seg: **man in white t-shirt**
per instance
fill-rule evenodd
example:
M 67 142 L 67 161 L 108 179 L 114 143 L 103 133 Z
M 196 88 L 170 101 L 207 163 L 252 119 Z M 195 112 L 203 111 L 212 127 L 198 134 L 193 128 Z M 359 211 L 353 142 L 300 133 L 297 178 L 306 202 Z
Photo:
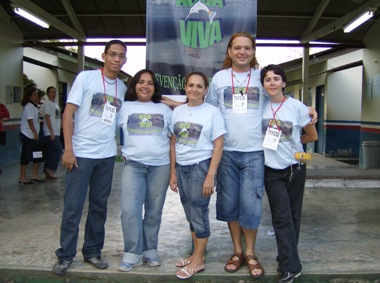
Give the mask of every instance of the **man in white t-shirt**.
M 84 235 L 84 241 L 82 249 L 82 253 L 85 261 L 100 269 L 108 268 L 108 263 L 102 258 L 101 253 L 104 244 L 105 232 L 105 224 L 107 212 L 107 201 L 111 190 L 114 165 L 117 150 L 115 138 L 116 114 L 120 109 L 126 89 L 125 84 L 116 77 L 126 61 L 126 44 L 119 40 L 112 40 L 106 44 L 102 57 L 105 66 L 99 70 L 85 71 L 78 75 L 69 94 L 63 117 L 63 130 L 65 145 L 62 163 L 67 169 L 67 178 L 61 227 L 60 243 L 61 247 L 55 251 L 58 259 L 53 268 L 53 272 L 57 274 L 63 274 L 76 256 L 79 226 L 88 189 L 89 189 L 89 206 Z

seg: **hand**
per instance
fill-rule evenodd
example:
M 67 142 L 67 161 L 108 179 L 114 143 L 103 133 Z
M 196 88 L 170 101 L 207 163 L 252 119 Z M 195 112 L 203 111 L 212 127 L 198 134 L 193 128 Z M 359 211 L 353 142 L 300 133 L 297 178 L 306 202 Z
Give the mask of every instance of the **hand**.
M 214 177 L 212 176 L 207 176 L 204 183 L 203 188 L 203 196 L 206 197 L 210 197 L 214 192 Z
M 177 176 L 175 174 L 171 174 L 169 182 L 170 187 L 172 191 L 178 193 L 178 185 Z
M 53 141 L 55 140 L 55 136 L 54 133 L 50 135 L 50 140 Z
M 318 120 L 318 114 L 316 110 L 312 107 L 309 106 L 308 108 L 309 110 L 309 115 L 312 119 L 310 123 L 308 124 L 316 124 Z
M 72 150 L 65 150 L 63 156 L 62 161 L 62 165 L 68 169 L 70 172 L 74 166 L 77 167 L 79 167 L 78 166 L 77 162 L 76 157 Z

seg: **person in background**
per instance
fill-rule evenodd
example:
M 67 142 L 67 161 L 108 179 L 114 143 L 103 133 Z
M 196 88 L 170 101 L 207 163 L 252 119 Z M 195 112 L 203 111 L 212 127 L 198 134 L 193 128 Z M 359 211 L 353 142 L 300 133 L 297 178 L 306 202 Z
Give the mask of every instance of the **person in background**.
M 62 217 L 60 239 L 60 247 L 56 251 L 57 261 L 54 265 L 52 271 L 57 274 L 64 274 L 76 255 L 80 220 L 88 191 L 88 200 L 89 204 L 82 250 L 84 260 L 100 270 L 108 267 L 108 263 L 102 256 L 101 251 L 104 245 L 105 233 L 105 224 L 107 216 L 107 203 L 111 190 L 114 166 L 117 149 L 115 137 L 116 131 L 116 116 L 120 109 L 126 89 L 125 83 L 116 78 L 127 59 L 125 43 L 119 40 L 111 40 L 106 44 L 102 58 L 104 62 L 103 69 L 79 72 L 68 97 L 62 123 L 65 143 L 65 149 L 62 159 L 62 164 L 67 168 L 66 177 L 66 187 Z
M 0 145 L 6 145 L 6 133 L 7 132 L 3 131 L 3 123 L 10 119 L 10 114 L 7 108 L 4 104 L 0 103 Z M 2 173 L 1 169 L 0 171 L 0 175 Z
M 56 100 L 57 92 L 55 87 L 49 86 L 46 91 L 48 100 L 47 98 L 43 105 L 43 110 L 44 120 L 43 131 L 45 135 L 46 157 L 45 156 L 44 172 L 46 176 L 46 179 L 57 179 L 58 177 L 54 175 L 55 171 L 57 170 L 61 155 L 62 155 L 62 146 L 60 140 L 61 118 L 61 112 L 59 107 L 55 100 Z
M 301 216 L 306 175 L 306 165 L 302 158 L 297 160 L 297 154 L 302 157 L 304 144 L 318 140 L 318 135 L 314 124 L 310 124 L 309 110 L 303 103 L 284 94 L 284 90 L 287 82 L 285 71 L 276 65 L 268 65 L 261 70 L 261 82 L 271 100 L 264 101 L 262 131 L 264 138 L 265 172 L 264 179 L 272 216 L 272 223 L 274 228 L 278 252 L 278 271 L 283 275 L 278 283 L 289 283 L 301 275 L 302 266 L 300 260 L 297 247 L 299 238 Z M 304 134 L 300 135 L 303 129 Z
M 211 196 L 214 191 L 216 173 L 221 157 L 223 149 L 223 136 L 226 132 L 223 119 L 219 110 L 203 101 L 208 88 L 208 79 L 202 72 L 193 72 L 186 76 L 186 83 L 185 90 L 188 101 L 186 104 L 176 107 L 173 112 L 171 125 L 173 136 L 171 143 L 171 154 L 170 187 L 175 192 L 179 191 L 180 197 L 189 225 L 194 247 L 193 254 L 189 257 L 181 260 L 175 265 L 182 268 L 175 275 L 181 279 L 187 279 L 205 269 L 204 254 L 210 233 L 209 214 L 208 208 Z
M 20 131 L 19 138 L 22 146 L 21 150 L 20 163 L 21 164 L 20 171 L 20 176 L 18 182 L 21 184 L 32 184 L 32 181 L 42 182 L 38 175 L 39 162 L 35 161 L 33 162 L 32 175 L 31 180 L 26 178 L 27 166 L 29 162 L 33 160 L 32 157 L 31 146 L 32 148 L 33 143 L 39 142 L 39 134 L 40 128 L 39 119 L 38 104 L 40 99 L 36 87 L 31 87 L 25 90 L 21 103 L 23 109 L 20 126 Z
M 158 236 L 160 228 L 162 212 L 169 184 L 170 166 L 170 134 L 169 130 L 172 110 L 161 102 L 162 92 L 155 75 L 151 70 L 143 69 L 136 73 L 130 83 L 119 115 L 117 124 L 122 127 L 124 136 L 124 145 L 121 150 L 124 161 L 121 185 L 121 219 L 124 241 L 124 251 L 123 258 L 118 270 L 127 272 L 140 265 L 145 261 L 152 267 L 160 266 L 160 260 L 157 249 L 158 245 Z

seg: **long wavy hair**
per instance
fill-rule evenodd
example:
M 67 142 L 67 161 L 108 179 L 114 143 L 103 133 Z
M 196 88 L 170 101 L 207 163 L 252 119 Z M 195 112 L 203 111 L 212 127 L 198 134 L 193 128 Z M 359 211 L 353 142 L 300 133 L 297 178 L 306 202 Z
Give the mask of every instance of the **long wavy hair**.
M 141 75 L 145 73 L 149 73 L 152 77 L 153 82 L 154 86 L 154 92 L 151 101 L 155 103 L 159 103 L 161 101 L 162 95 L 162 90 L 156 78 L 155 74 L 152 70 L 148 69 L 143 69 L 139 71 L 138 71 L 133 78 L 132 78 L 125 95 L 125 101 L 135 101 L 138 99 L 137 94 L 135 88 L 137 84 L 140 79 Z
M 36 91 L 37 93 L 37 88 L 35 87 L 31 87 L 27 88 L 24 92 L 24 95 L 23 96 L 20 104 L 23 106 L 24 106 L 29 102 L 33 103 L 33 104 L 35 103 L 31 101 L 30 98 Z
M 227 69 L 232 67 L 232 61 L 228 53 L 228 51 L 231 47 L 232 49 L 233 40 L 238 37 L 245 37 L 249 39 L 251 41 L 253 49 L 256 49 L 255 40 L 253 36 L 248 33 L 244 32 L 237 32 L 232 35 L 229 41 L 226 52 L 225 59 L 222 69 Z M 255 68 L 256 70 L 259 66 L 255 54 L 254 54 L 253 58 L 250 63 L 250 68 Z

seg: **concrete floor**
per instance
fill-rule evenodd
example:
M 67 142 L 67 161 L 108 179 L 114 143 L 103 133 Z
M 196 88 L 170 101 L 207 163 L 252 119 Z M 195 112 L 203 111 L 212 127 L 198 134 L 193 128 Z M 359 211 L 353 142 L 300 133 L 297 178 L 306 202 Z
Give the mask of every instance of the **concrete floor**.
M 119 202 L 120 196 L 120 179 L 123 163 L 116 163 L 112 193 L 109 200 L 109 211 L 106 227 L 106 238 L 103 256 L 109 261 L 109 269 L 99 271 L 83 261 L 80 250 L 82 246 L 84 221 L 82 219 L 77 256 L 64 277 L 52 274 L 51 269 L 56 259 L 54 252 L 59 244 L 59 233 L 65 183 L 65 173 L 62 166 L 57 173 L 60 179 L 31 185 L 18 185 L 19 165 L 2 168 L 0 179 L 0 282 L 179 282 L 175 276 L 176 269 L 175 262 L 188 254 L 191 249 L 190 235 L 178 194 L 168 189 L 159 240 L 159 251 L 162 263 L 161 267 L 150 267 L 145 264 L 128 273 L 120 273 L 117 269 L 122 257 L 123 249 Z M 361 170 L 354 166 L 328 159 L 315 154 L 313 160 L 308 166 L 308 178 L 304 201 L 304 206 L 299 247 L 303 268 L 302 276 L 294 282 L 380 282 L 380 169 Z M 194 276 L 192 282 L 277 282 L 276 245 L 274 236 L 267 235 L 272 230 L 270 213 L 266 196 L 263 201 L 263 215 L 256 245 L 256 253 L 267 274 L 261 280 L 254 280 L 249 276 L 247 267 L 243 266 L 237 273 L 231 274 L 224 271 L 223 267 L 233 251 L 227 225 L 215 219 L 215 194 L 210 205 L 211 235 L 207 249 L 206 266 L 205 271 Z

